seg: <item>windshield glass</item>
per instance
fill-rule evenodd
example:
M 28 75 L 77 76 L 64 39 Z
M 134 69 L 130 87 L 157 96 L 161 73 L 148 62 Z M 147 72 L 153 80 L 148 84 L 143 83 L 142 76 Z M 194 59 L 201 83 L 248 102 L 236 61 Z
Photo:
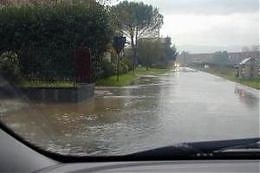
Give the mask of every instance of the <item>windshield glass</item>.
M 118 156 L 181 143 L 250 138 L 259 138 L 259 91 L 260 87 L 259 40 L 259 0 L 241 0 L 237 1 L 187 0 L 138 0 L 134 1 L 54 0 L 42 1 L 28 0 L 24 1 L 6 0 L 0 3 L 0 120 L 16 133 L 31 143 L 45 150 L 66 155 L 95 156 Z

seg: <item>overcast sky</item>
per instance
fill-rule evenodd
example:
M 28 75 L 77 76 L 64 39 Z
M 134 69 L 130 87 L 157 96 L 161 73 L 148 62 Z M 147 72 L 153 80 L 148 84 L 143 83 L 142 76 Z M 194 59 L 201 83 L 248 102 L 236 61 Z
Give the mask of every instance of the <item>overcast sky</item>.
M 134 1 L 143 1 L 144 3 L 152 5 L 159 8 L 160 13 L 164 14 L 164 24 L 161 30 L 161 36 L 168 36 L 172 37 L 179 51 L 184 50 L 192 52 L 213 52 L 219 50 L 240 51 L 242 46 L 246 46 L 259 45 L 259 0 L 131 0 Z

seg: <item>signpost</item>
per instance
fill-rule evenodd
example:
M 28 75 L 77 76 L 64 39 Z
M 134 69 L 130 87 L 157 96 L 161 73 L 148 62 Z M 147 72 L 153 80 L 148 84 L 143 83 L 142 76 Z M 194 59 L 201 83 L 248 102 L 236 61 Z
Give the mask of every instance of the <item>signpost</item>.
M 117 53 L 117 81 L 119 81 L 119 77 L 120 69 L 119 70 L 120 64 L 120 54 L 123 49 L 124 49 L 126 41 L 126 37 L 120 36 L 115 36 L 113 40 L 113 46 Z

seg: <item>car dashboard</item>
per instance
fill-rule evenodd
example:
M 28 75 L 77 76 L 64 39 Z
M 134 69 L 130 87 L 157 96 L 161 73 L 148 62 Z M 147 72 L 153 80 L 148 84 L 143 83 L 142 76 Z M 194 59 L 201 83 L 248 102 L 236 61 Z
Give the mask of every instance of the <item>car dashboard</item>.
M 225 161 L 221 160 L 212 160 L 210 161 L 159 161 L 137 162 L 121 162 L 109 163 L 111 162 L 105 163 L 92 163 L 70 164 L 66 164 L 56 165 L 39 171 L 39 173 L 54 172 L 71 172 L 75 173 L 80 172 L 107 173 L 111 172 L 115 173 L 118 172 L 131 173 L 135 172 L 146 173 L 183 173 L 206 172 L 220 172 L 235 173 L 239 172 L 248 173 L 260 173 L 259 166 L 260 162 L 253 160 L 243 160 L 238 161 L 232 160 Z

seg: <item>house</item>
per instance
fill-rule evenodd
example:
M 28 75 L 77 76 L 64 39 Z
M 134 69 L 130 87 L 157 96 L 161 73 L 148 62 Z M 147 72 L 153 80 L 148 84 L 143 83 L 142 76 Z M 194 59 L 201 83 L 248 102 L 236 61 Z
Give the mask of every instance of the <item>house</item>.
M 238 78 L 251 79 L 256 78 L 258 76 L 258 72 L 259 68 L 257 62 L 255 58 L 250 57 L 248 58 L 247 58 L 240 62 L 238 66 L 237 67 L 237 76 Z

